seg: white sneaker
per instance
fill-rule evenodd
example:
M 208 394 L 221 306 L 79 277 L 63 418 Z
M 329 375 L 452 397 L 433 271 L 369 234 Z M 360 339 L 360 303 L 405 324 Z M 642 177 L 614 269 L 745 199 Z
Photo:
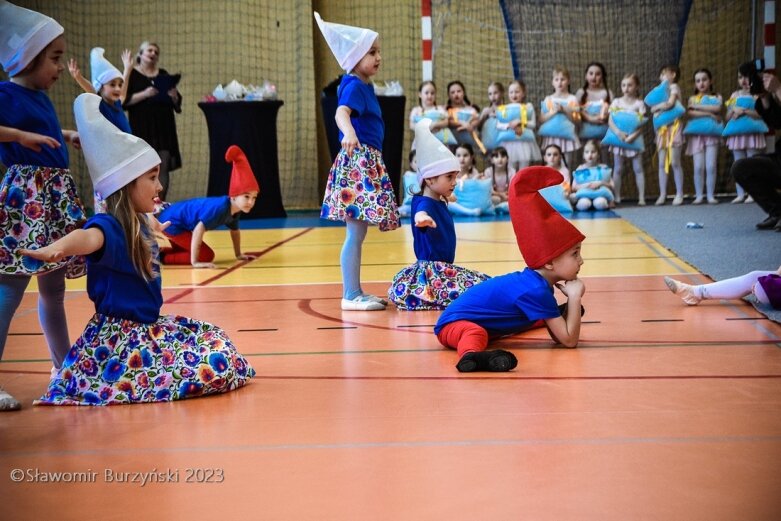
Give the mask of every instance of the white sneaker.
M 731 204 L 745 203 L 745 196 L 736 196 L 731 202 Z
M 707 203 L 712 205 L 717 204 L 719 204 L 719 201 L 715 198 L 709 198 L 707 201 Z
M 684 200 L 683 196 L 675 196 L 672 203 L 673 206 L 677 206 L 682 205 Z
M 6 391 L 0 387 L 0 412 L 20 410 L 21 406 L 20 402 L 11 395 Z
M 342 299 L 341 302 L 341 309 L 348 311 L 369 311 L 386 310 L 386 305 L 371 299 L 364 295 L 360 295 L 352 300 Z
M 750 195 L 748 195 L 745 200 L 744 203 L 747 204 L 754 203 L 754 200 L 752 196 Z
M 704 201 L 704 197 L 702 196 L 697 196 L 692 202 L 693 205 L 699 205 L 703 203 Z
M 666 199 L 666 195 L 660 195 L 656 201 L 654 202 L 655 206 L 660 206 L 665 204 Z
M 665 276 L 664 281 L 667 286 L 672 292 L 681 297 L 682 300 L 688 305 L 698 305 L 702 299 L 695 291 L 694 286 L 677 281 L 669 277 Z

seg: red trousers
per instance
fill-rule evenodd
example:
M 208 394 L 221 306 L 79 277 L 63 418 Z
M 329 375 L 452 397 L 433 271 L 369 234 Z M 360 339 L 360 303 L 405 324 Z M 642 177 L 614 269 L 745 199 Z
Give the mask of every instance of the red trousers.
M 459 356 L 463 356 L 466 352 L 481 352 L 486 350 L 489 340 L 488 332 L 482 327 L 472 322 L 465 320 L 460 320 L 448 324 L 441 329 L 437 337 L 441 344 L 446 347 L 457 350 Z M 544 320 L 539 320 L 523 331 L 544 327 L 547 325 Z
M 463 356 L 466 352 L 478 352 L 485 351 L 487 347 L 489 339 L 488 332 L 480 326 L 472 322 L 464 320 L 459 320 L 448 324 L 441 329 L 437 337 L 441 344 L 446 347 L 457 350 L 459 356 Z
M 192 232 L 185 232 L 177 235 L 171 235 L 165 234 L 167 239 L 171 242 L 171 247 L 160 249 L 161 263 L 169 265 L 191 265 L 191 248 Z M 197 260 L 199 262 L 212 262 L 215 257 L 215 253 L 207 244 L 202 242 Z

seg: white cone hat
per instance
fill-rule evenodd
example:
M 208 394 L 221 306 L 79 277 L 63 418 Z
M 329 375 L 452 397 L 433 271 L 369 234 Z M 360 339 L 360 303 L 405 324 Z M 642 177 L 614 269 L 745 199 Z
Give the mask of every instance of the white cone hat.
M 416 155 L 418 170 L 418 182 L 421 183 L 424 179 L 433 177 L 452 172 L 458 172 L 460 168 L 459 162 L 451 151 L 438 139 L 430 131 L 431 120 L 427 119 L 421 119 L 415 126 L 415 133 Z
M 104 200 L 110 195 L 161 163 L 161 159 L 155 150 L 142 139 L 121 131 L 101 114 L 99 108 L 101 97 L 95 94 L 85 93 L 78 96 L 74 103 L 74 109 L 76 124 L 90 176 L 97 196 Z
M 102 86 L 117 78 L 123 78 L 123 74 L 104 57 L 104 49 L 99 47 L 91 49 L 90 56 L 91 82 L 96 93 L 99 93 Z
M 323 21 L 318 13 L 314 11 L 314 16 L 321 31 L 327 43 L 342 69 L 349 74 L 369 50 L 378 36 L 377 32 L 367 29 Z
M 15 76 L 26 68 L 37 55 L 56 38 L 64 33 L 64 28 L 53 19 L 40 13 L 14 5 L 4 0 L 0 0 L 0 63 L 10 77 Z

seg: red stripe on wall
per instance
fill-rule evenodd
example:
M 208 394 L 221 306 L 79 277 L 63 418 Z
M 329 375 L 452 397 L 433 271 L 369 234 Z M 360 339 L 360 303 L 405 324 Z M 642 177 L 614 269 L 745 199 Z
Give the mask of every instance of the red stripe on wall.
M 426 16 L 431 16 L 431 1 L 429 0 L 421 0 L 421 15 L 425 17 Z
M 767 46 L 771 45 L 775 45 L 775 38 L 776 38 L 775 34 L 776 32 L 775 23 L 769 23 L 764 25 L 764 44 Z
M 432 60 L 432 40 L 422 40 L 422 60 Z

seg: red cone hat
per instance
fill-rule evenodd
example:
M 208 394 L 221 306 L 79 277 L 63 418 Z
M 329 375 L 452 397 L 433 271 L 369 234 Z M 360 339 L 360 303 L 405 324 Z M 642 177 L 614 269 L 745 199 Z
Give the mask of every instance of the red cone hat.
M 558 212 L 537 191 L 541 189 L 563 183 L 563 176 L 557 171 L 547 166 L 533 166 L 519 170 L 511 182 L 508 201 L 511 220 L 519 248 L 526 264 L 534 270 L 541 267 L 585 239 L 584 235 Z
M 226 162 L 233 162 L 233 167 L 230 182 L 228 196 L 235 197 L 248 192 L 260 192 L 258 183 L 246 157 L 243 151 L 237 145 L 231 145 L 226 152 L 225 158 Z

